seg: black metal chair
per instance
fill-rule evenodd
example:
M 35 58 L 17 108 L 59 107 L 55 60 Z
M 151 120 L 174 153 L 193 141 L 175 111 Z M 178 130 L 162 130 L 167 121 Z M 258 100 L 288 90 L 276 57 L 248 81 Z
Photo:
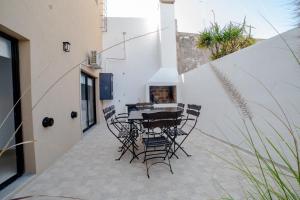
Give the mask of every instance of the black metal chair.
M 177 105 L 177 109 L 182 111 L 182 113 L 181 117 L 185 117 L 184 112 L 185 104 L 181 103 L 178 103 Z
M 191 133 L 194 129 L 198 121 L 198 119 L 200 115 L 201 106 L 200 105 L 188 104 L 187 110 L 186 111 L 187 117 L 183 119 L 182 118 L 182 123 L 180 128 L 174 129 L 169 132 L 170 135 L 174 136 L 175 140 L 174 141 L 174 149 L 170 157 L 171 159 L 174 155 L 177 157 L 176 153 L 178 150 L 179 149 L 183 151 L 186 155 L 186 156 L 190 157 L 191 155 L 186 152 L 182 146 L 182 145 L 186 140 L 187 138 Z
M 127 120 L 127 116 L 120 116 L 116 115 L 115 106 L 113 105 L 103 109 L 104 117 L 106 121 L 107 126 L 109 130 L 117 139 L 121 144 L 119 148 L 119 152 L 121 152 L 121 155 L 115 160 L 120 160 L 124 154 L 128 151 L 133 152 L 130 148 L 132 144 L 132 140 L 134 139 L 135 140 L 137 136 L 135 135 L 130 134 L 129 125 L 128 121 Z M 137 149 L 137 146 L 132 147 Z
M 185 106 L 186 105 L 182 103 L 178 103 L 177 106 L 178 110 L 180 110 L 184 111 Z
M 146 163 L 147 173 L 148 178 L 150 178 L 149 173 L 149 168 L 153 165 L 160 163 L 168 165 L 172 174 L 173 174 L 171 164 L 169 158 L 169 153 L 172 152 L 171 148 L 172 142 L 164 133 L 172 129 L 176 129 L 180 121 L 181 111 L 176 112 L 166 112 L 144 113 L 142 114 L 143 118 L 143 122 L 142 123 L 143 127 L 146 131 L 145 132 L 146 137 L 143 138 L 144 148 L 144 162 Z M 163 159 L 163 161 L 157 161 L 148 166 L 148 161 L 153 159 Z M 165 162 L 166 157 L 169 163 Z M 155 131 L 155 129 L 159 129 L 159 132 Z
M 154 108 L 153 103 L 145 102 L 141 103 L 136 103 L 135 105 L 135 109 L 136 111 L 145 110 L 152 109 Z M 138 127 L 139 127 L 139 131 L 142 132 L 143 132 L 142 127 L 142 123 L 140 122 L 135 122 Z

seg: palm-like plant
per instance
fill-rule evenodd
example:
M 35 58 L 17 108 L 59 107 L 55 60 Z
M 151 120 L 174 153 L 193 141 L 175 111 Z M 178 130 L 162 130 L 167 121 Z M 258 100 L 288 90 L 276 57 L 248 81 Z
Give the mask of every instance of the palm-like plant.
M 246 30 L 246 24 L 245 20 L 241 25 L 236 25 L 231 22 L 223 28 L 216 22 L 212 23 L 210 27 L 199 34 L 197 42 L 197 48 L 206 48 L 210 50 L 211 54 L 211 59 L 214 60 L 234 52 L 251 45 L 255 43 L 255 41 L 251 35 L 251 27 L 248 33 Z

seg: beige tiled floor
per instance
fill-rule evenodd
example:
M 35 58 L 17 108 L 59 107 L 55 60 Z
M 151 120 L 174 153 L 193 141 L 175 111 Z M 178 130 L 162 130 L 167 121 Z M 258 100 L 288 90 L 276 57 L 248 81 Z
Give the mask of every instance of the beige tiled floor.
M 82 140 L 52 166 L 14 196 L 16 197 L 33 195 L 67 196 L 90 200 L 114 199 L 143 200 L 179 199 L 182 200 L 193 199 L 198 200 L 215 199 L 219 199 L 227 192 L 239 199 L 243 199 L 242 185 L 245 181 L 238 173 L 231 169 L 229 165 L 214 155 L 214 153 L 221 156 L 226 159 L 231 159 L 233 155 L 229 147 L 204 135 L 197 131 L 194 131 L 185 145 L 187 151 L 194 156 L 188 158 L 179 152 L 179 159 L 173 158 L 171 161 L 174 173 L 173 176 L 166 166 L 155 165 L 150 170 L 150 179 L 147 178 L 145 166 L 141 161 L 137 160 L 129 164 L 130 155 L 128 154 L 120 161 L 113 160 L 118 156 L 117 149 L 118 145 L 117 141 L 109 133 L 104 125 L 99 125 L 91 130 Z M 33 199 L 58 199 L 60 198 L 40 197 Z

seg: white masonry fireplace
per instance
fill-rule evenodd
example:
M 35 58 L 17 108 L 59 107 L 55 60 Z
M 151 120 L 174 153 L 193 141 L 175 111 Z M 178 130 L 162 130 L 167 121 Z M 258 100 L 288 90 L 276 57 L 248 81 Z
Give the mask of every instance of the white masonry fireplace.
M 160 45 L 160 54 L 161 62 L 160 69 L 151 77 L 146 86 L 146 98 L 148 101 L 153 103 L 157 106 L 176 106 L 178 101 L 180 97 L 179 86 L 179 77 L 177 69 L 177 60 L 176 27 L 176 23 L 174 13 L 174 4 L 175 0 L 160 0 L 160 19 L 159 23 Z

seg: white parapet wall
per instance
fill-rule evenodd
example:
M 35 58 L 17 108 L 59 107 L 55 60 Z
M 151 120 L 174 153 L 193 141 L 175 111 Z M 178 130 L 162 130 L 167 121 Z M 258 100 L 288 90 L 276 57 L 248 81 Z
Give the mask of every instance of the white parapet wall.
M 257 44 L 199 67 L 182 75 L 184 80 L 182 84 L 182 96 L 184 103 L 191 103 L 203 105 L 200 118 L 197 128 L 203 132 L 217 138 L 239 146 L 245 149 L 249 149 L 243 137 L 235 126 L 241 127 L 244 131 L 243 119 L 248 119 L 237 104 L 236 97 L 232 97 L 232 92 L 228 91 L 228 87 L 224 86 L 221 79 L 216 76 L 216 71 L 220 73 L 228 79 L 232 84 L 234 91 L 241 95 L 241 97 L 247 104 L 247 109 L 252 116 L 255 123 L 265 135 L 273 139 L 277 144 L 282 143 L 268 124 L 269 122 L 277 129 L 278 129 L 287 141 L 292 142 L 291 138 L 288 132 L 274 115 L 267 108 L 284 120 L 284 115 L 275 101 L 269 92 L 275 97 L 283 108 L 291 124 L 299 125 L 300 121 L 300 65 L 280 36 L 277 36 L 268 40 L 257 43 Z M 299 59 L 300 51 L 299 29 L 294 29 L 281 35 L 288 43 Z M 252 129 L 253 138 L 258 138 Z M 257 139 L 256 144 L 262 148 Z M 214 65 L 216 70 L 214 71 L 212 67 Z M 287 152 L 287 148 L 282 149 Z

